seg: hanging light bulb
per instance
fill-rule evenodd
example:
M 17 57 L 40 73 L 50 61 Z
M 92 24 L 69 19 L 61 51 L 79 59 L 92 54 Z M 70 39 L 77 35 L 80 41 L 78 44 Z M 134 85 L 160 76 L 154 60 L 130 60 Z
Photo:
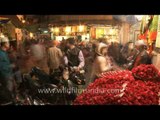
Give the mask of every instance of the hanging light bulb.
M 111 28 L 109 32 L 110 35 L 113 35 L 114 32 L 115 31 Z
M 83 32 L 84 30 L 84 26 L 80 25 L 79 28 L 79 32 Z
M 55 29 L 56 34 L 57 33 L 59 32 L 59 28 L 57 26 Z
M 22 23 L 25 23 L 25 20 L 22 20 Z
M 52 33 L 54 30 L 53 26 L 50 30 L 51 30 Z
M 33 33 L 30 33 L 30 38 L 33 38 Z
M 1 38 L 4 38 L 5 37 L 2 32 L 0 35 Z
M 71 27 L 67 26 L 65 30 L 66 33 L 70 33 L 71 31 Z

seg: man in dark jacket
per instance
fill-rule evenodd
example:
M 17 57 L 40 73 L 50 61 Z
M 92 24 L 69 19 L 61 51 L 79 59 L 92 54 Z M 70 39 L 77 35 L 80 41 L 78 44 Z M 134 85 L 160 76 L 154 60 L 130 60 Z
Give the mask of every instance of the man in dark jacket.
M 72 67 L 76 66 L 77 67 L 77 71 L 78 71 L 82 68 L 84 67 L 85 63 L 84 57 L 82 51 L 78 48 L 75 46 L 75 42 L 74 38 L 70 38 L 66 41 L 68 41 L 67 47 L 68 45 L 69 48 L 66 53 L 67 59 L 66 58 L 65 63 L 69 65 L 70 66 L 74 66 Z
M 138 53 L 136 58 L 134 62 L 134 67 L 135 67 L 141 64 L 151 64 L 151 59 L 145 48 L 146 47 L 146 43 L 142 40 L 138 40 L 135 45 L 136 45 L 136 49 L 138 50 Z

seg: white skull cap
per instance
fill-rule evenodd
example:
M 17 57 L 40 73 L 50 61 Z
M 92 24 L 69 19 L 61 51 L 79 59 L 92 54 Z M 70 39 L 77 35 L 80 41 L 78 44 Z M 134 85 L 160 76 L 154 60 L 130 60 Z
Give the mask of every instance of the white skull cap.
M 137 40 L 135 43 L 136 46 L 146 45 L 145 41 L 143 40 Z
M 6 37 L 1 37 L 0 39 L 0 43 L 5 42 L 9 42 L 9 39 Z

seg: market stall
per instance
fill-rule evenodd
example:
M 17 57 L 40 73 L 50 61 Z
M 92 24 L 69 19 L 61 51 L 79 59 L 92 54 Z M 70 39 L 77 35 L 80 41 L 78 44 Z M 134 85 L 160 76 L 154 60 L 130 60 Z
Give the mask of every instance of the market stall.
M 74 37 L 74 38 L 76 37 L 81 40 L 87 40 L 85 39 L 89 40 L 89 35 L 87 31 L 87 26 L 83 25 L 78 25 L 80 26 L 67 26 L 63 27 L 65 26 L 53 27 L 50 28 L 51 34 L 51 39 L 55 39 L 61 41 L 62 39 L 66 39 L 70 37 Z M 80 35 L 80 39 L 79 37 Z
M 61 41 L 63 38 L 66 39 L 70 37 L 73 37 L 81 40 L 84 41 L 84 40 L 87 41 L 94 39 L 105 38 L 109 41 L 119 41 L 119 26 L 103 25 L 93 24 L 95 25 L 90 24 L 88 25 L 71 26 L 61 27 L 52 27 L 50 28 L 51 34 L 51 38 L 54 39 Z
M 114 18 L 112 15 L 79 15 L 75 16 L 71 15 L 67 16 L 68 15 L 62 15 L 64 16 L 58 15 L 60 16 L 55 16 L 54 22 L 48 25 L 51 33 L 51 38 L 54 39 L 60 40 L 65 39 L 71 37 L 77 38 L 78 40 L 83 41 L 96 40 L 100 38 L 104 38 L 109 40 L 107 41 L 119 41 L 120 43 L 120 30 L 122 26 L 122 21 Z M 127 40 L 127 37 L 126 38 Z

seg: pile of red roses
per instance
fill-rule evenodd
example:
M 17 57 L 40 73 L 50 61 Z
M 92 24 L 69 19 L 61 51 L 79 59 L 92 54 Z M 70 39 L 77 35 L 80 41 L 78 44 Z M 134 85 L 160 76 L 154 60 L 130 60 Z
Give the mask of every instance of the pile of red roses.
M 123 86 L 129 81 L 134 81 L 134 77 L 133 77 L 131 72 L 126 70 L 122 71 L 106 73 L 106 76 L 103 77 L 95 80 L 95 82 L 90 84 L 87 88 L 82 94 L 78 96 L 74 102 L 75 105 L 92 105 L 97 104 L 101 105 L 108 104 L 117 104 L 117 102 L 123 91 L 124 91 Z M 96 91 L 97 89 L 97 93 Z
M 159 99 L 158 92 L 160 89 L 160 87 L 155 83 L 151 82 L 147 81 L 149 82 L 144 82 L 140 80 L 135 80 L 137 81 L 133 81 L 129 82 L 125 90 L 124 94 L 118 101 L 119 104 L 126 105 L 158 105 L 159 103 Z
M 155 65 L 150 64 L 152 65 L 147 65 L 141 64 L 143 65 L 139 65 L 139 66 L 132 69 L 133 77 L 134 75 L 135 79 L 146 80 L 158 80 L 160 75 L 158 70 L 153 66 Z
M 115 71 L 104 73 L 101 78 L 95 80 L 95 82 L 90 84 L 87 88 L 82 94 L 78 96 L 74 102 L 74 105 L 155 105 L 159 104 L 160 98 L 158 95 L 160 94 L 160 82 L 158 81 L 143 81 L 133 78 L 134 74 L 135 74 L 143 79 L 143 80 L 149 78 L 150 80 L 154 79 L 152 75 L 156 75 L 159 74 L 157 69 L 156 69 L 151 65 L 141 65 L 130 71 L 126 70 L 122 71 Z M 143 72 L 144 75 L 143 75 L 138 72 Z M 99 92 L 95 92 L 96 88 Z M 153 73 L 151 73 L 147 72 L 149 71 Z M 145 70 L 148 69 L 150 70 Z

